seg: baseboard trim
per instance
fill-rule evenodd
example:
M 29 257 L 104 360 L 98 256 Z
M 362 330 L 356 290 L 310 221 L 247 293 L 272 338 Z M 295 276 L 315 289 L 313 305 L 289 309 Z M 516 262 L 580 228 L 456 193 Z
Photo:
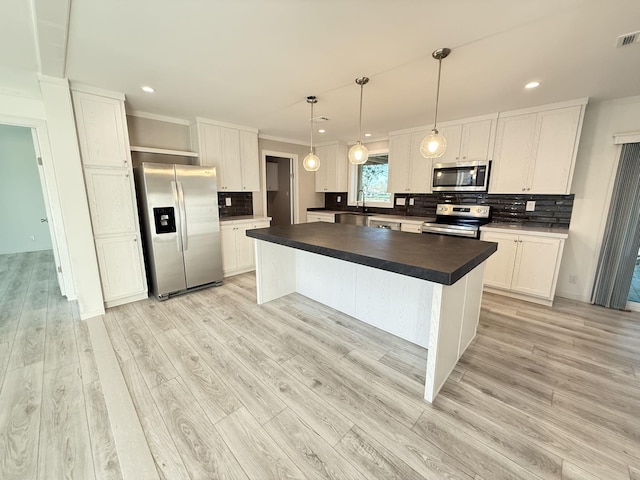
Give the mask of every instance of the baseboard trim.
M 501 295 L 516 299 L 538 304 L 548 306 L 553 306 L 553 300 L 549 300 L 544 298 L 540 298 L 526 295 L 487 286 L 483 286 L 483 290 L 490 293 Z
M 141 293 L 134 295 L 119 298 L 107 301 L 105 301 L 105 307 L 110 308 L 125 304 L 147 299 L 148 297 L 148 292 L 146 291 Z

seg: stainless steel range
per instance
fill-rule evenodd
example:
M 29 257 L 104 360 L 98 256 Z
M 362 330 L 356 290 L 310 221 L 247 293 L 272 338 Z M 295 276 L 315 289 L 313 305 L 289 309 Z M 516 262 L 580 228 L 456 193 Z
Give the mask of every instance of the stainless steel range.
M 474 238 L 478 239 L 480 236 L 480 226 L 490 222 L 490 217 L 491 207 L 486 205 L 466 205 L 444 204 L 438 204 L 436 208 L 436 218 L 435 222 L 426 222 L 422 224 L 422 233 L 447 235 Z

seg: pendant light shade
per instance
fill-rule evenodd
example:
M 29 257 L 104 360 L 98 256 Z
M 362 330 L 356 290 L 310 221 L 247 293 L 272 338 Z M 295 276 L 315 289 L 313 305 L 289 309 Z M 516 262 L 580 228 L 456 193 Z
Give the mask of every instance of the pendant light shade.
M 434 127 L 430 134 L 423 139 L 420 146 L 420 151 L 423 157 L 428 158 L 438 158 L 442 156 L 447 148 L 446 139 L 437 131 L 437 116 L 438 112 L 441 70 L 442 59 L 446 58 L 452 51 L 448 48 L 443 48 L 435 50 L 432 54 L 432 57 L 438 61 L 438 73 L 436 97 Z
M 350 163 L 358 165 L 367 163 L 368 157 L 368 149 L 362 144 L 361 139 L 362 116 L 363 96 L 363 86 L 369 82 L 369 77 L 360 77 L 355 80 L 356 84 L 360 85 L 360 111 L 359 118 L 358 139 L 356 144 L 349 149 L 348 156 Z
M 303 159 L 303 166 L 306 171 L 317 171 L 320 166 L 320 160 L 318 156 L 314 154 L 313 143 L 313 121 L 314 117 L 313 112 L 313 107 L 316 102 L 317 104 L 317 98 L 314 96 L 308 96 L 306 99 L 307 103 L 309 103 L 311 107 L 310 126 L 310 151 L 308 155 Z

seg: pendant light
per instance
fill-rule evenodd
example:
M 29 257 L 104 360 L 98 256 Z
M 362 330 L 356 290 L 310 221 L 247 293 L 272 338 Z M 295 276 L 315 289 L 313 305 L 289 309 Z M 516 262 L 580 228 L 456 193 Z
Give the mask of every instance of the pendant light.
M 317 98 L 314 96 L 308 96 L 306 99 L 307 103 L 309 103 L 311 107 L 310 128 L 310 153 L 304 158 L 303 162 L 303 166 L 305 170 L 310 171 L 317 171 L 320 166 L 320 161 L 317 155 L 315 155 L 313 147 L 313 121 L 314 117 L 313 112 L 313 107 L 316 102 L 317 104 Z
M 360 77 L 354 80 L 356 84 L 360 85 L 360 113 L 359 118 L 358 139 L 356 144 L 350 148 L 348 155 L 349 161 L 353 164 L 359 165 L 367 163 L 368 157 L 368 149 L 362 144 L 361 139 L 362 116 L 363 94 L 363 88 L 369 81 L 369 77 Z
M 437 131 L 437 119 L 440 87 L 441 67 L 442 59 L 446 58 L 452 51 L 448 48 L 441 48 L 436 50 L 432 53 L 432 57 L 438 61 L 438 73 L 436 97 L 434 127 L 430 134 L 423 139 L 420 146 L 420 151 L 423 157 L 428 158 L 438 158 L 442 156 L 447 148 L 446 139 Z

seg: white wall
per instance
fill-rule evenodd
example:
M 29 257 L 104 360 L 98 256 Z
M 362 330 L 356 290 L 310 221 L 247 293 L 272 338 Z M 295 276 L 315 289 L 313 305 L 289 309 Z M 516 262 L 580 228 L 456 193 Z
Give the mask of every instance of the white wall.
M 262 163 L 262 151 L 265 150 L 298 155 L 298 178 L 295 184 L 298 189 L 298 215 L 295 219 L 296 223 L 306 222 L 306 212 L 307 208 L 324 206 L 324 195 L 320 193 L 315 193 L 315 173 L 304 170 L 302 164 L 304 157 L 310 152 L 307 146 L 259 138 L 259 150 Z M 253 199 L 254 215 L 262 214 L 266 215 L 266 205 L 263 204 L 262 192 L 254 192 Z
M 556 294 L 560 296 L 589 302 L 593 284 L 611 196 L 611 185 L 616 173 L 619 147 L 615 146 L 613 136 L 620 133 L 640 132 L 640 96 L 609 101 L 589 103 L 586 110 L 571 191 L 575 196 L 569 236 L 565 246 L 558 282 Z M 569 275 L 576 275 L 578 281 L 574 284 L 569 283 Z
M 68 81 L 49 77 L 42 77 L 40 83 L 41 92 L 46 114 L 49 134 L 49 142 L 51 149 L 69 255 L 81 316 L 84 320 L 104 313 L 104 305 L 97 261 L 83 175 Z
M 48 224 L 40 221 L 47 216 L 38 170 L 37 160 L 30 128 L 6 125 L 0 125 L 0 194 L 0 226 L 0 254 L 4 254 L 33 251 L 48 250 L 52 247 Z

